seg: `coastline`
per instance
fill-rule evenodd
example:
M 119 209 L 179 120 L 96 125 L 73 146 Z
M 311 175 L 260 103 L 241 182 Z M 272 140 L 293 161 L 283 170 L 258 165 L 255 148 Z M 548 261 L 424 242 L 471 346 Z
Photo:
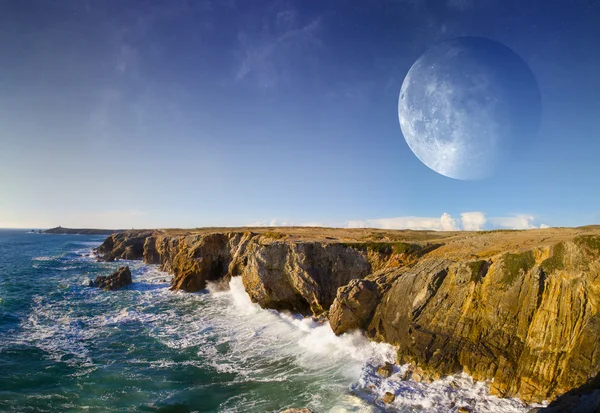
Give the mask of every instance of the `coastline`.
M 320 228 L 241 228 L 182 230 L 129 231 L 110 236 L 98 250 L 104 260 L 143 259 L 174 275 L 172 290 L 199 291 L 209 282 L 223 283 L 241 275 L 247 294 L 262 307 L 296 312 L 328 320 L 337 334 L 356 329 L 362 330 L 371 340 L 390 343 L 398 348 L 397 363 L 413 365 L 413 376 L 427 382 L 464 371 L 478 380 L 491 381 L 491 393 L 503 397 L 517 397 L 526 402 L 561 400 L 560 396 L 582 386 L 589 392 L 588 378 L 598 376 L 596 322 L 598 318 L 595 273 L 599 267 L 596 243 L 600 238 L 598 226 L 520 231 L 495 231 L 455 233 L 438 233 L 431 231 L 344 230 Z M 548 340 L 561 332 L 570 338 L 569 349 L 562 340 Z M 363 279 L 370 288 L 349 284 L 352 279 Z M 562 301 L 556 303 L 556 294 L 562 294 L 568 305 L 561 310 Z M 561 358 L 558 368 L 550 369 L 559 353 Z M 469 338 L 475 333 L 479 340 Z

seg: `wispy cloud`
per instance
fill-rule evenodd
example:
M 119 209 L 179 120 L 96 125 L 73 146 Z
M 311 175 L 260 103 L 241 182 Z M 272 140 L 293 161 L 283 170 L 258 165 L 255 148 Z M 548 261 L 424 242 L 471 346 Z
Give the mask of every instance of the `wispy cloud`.
M 470 8 L 473 7 L 473 0 L 448 0 L 446 3 L 447 7 L 452 9 L 465 10 Z
M 135 70 L 139 57 L 139 51 L 135 48 L 128 44 L 122 43 L 116 55 L 115 62 L 115 69 L 118 73 L 123 74 Z
M 495 0 L 447 0 L 446 5 L 449 9 L 453 9 L 461 11 L 465 11 L 470 9 L 486 7 L 492 4 Z
M 259 86 L 267 88 L 277 85 L 280 81 L 302 56 L 313 47 L 321 45 L 318 35 L 322 19 L 318 17 L 303 25 L 298 25 L 298 16 L 295 10 L 291 9 L 279 12 L 272 17 L 271 22 L 264 26 L 259 35 L 253 35 L 242 31 L 238 36 L 242 55 L 241 62 L 235 74 L 235 80 L 240 81 L 251 78 L 257 81 Z
M 445 5 L 448 9 L 452 9 L 462 11 L 477 7 L 482 7 L 492 2 L 492 0 L 446 0 Z M 415 9 L 419 9 L 421 8 L 426 9 L 430 8 L 438 3 L 443 4 L 437 0 L 388 0 L 390 1 L 405 4 Z

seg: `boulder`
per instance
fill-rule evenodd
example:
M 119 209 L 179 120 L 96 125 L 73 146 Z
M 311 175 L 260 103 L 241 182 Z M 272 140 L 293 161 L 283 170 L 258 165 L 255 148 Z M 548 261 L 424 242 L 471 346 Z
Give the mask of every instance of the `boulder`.
M 386 392 L 382 398 L 382 400 L 385 404 L 389 404 L 395 401 L 395 396 L 394 394 L 390 392 Z
M 386 363 L 380 366 L 377 371 L 380 376 L 386 378 L 387 378 L 391 376 L 393 372 L 393 364 L 388 362 L 386 362 Z
M 105 290 L 118 290 L 122 287 L 128 285 L 132 283 L 132 276 L 129 267 L 125 266 L 126 267 L 120 267 L 117 271 L 112 274 L 108 276 L 99 276 L 95 279 L 94 284 L 96 287 L 101 288 Z
M 366 328 L 370 322 L 374 311 L 380 299 L 376 283 L 362 279 L 354 279 L 344 286 L 338 288 L 336 297 L 331 306 L 329 316 L 330 326 L 336 335 L 353 330 Z

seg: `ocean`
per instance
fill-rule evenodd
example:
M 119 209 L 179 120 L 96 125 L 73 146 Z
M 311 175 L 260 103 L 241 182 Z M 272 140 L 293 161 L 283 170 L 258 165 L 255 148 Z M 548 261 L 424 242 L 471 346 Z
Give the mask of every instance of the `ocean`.
M 400 380 L 404 367 L 396 369 L 392 377 L 384 380 L 375 373 L 382 362 L 394 360 L 394 349 L 389 345 L 371 342 L 358 333 L 336 337 L 328 326 L 300 316 L 261 309 L 250 301 L 239 278 L 231 279 L 229 291 L 217 291 L 212 286 L 198 294 L 169 291 L 170 276 L 154 266 L 135 261 L 98 263 L 92 250 L 102 242 L 103 236 L 36 234 L 20 230 L 0 230 L 0 412 L 277 412 L 290 407 L 309 407 L 315 412 L 451 412 L 468 405 L 476 412 L 526 413 L 529 409 L 516 399 L 500 399 L 488 395 L 486 383 L 474 382 L 464 374 L 428 384 Z M 118 291 L 105 291 L 85 286 L 90 278 L 109 274 L 122 265 L 129 265 L 133 275 L 133 284 Z M 379 399 L 387 390 L 397 395 L 394 403 L 385 406 Z

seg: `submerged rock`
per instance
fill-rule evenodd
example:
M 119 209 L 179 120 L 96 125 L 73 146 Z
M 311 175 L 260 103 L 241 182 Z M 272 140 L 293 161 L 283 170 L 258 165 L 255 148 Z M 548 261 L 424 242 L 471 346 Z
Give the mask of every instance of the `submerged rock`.
M 290 408 L 292 409 L 287 409 L 279 413 L 312 413 L 314 412 L 310 409 L 306 408 Z
M 126 267 L 120 267 L 117 271 L 112 274 L 108 276 L 99 276 L 95 279 L 94 284 L 96 287 L 101 288 L 105 290 L 118 290 L 124 286 L 128 285 L 132 283 L 132 276 L 129 267 L 125 266 Z
M 392 375 L 393 371 L 393 364 L 388 362 L 386 362 L 386 363 L 379 367 L 377 371 L 378 373 L 381 377 L 388 378 Z
M 388 392 L 386 392 L 382 398 L 382 401 L 386 404 L 394 403 L 395 397 L 394 393 Z

